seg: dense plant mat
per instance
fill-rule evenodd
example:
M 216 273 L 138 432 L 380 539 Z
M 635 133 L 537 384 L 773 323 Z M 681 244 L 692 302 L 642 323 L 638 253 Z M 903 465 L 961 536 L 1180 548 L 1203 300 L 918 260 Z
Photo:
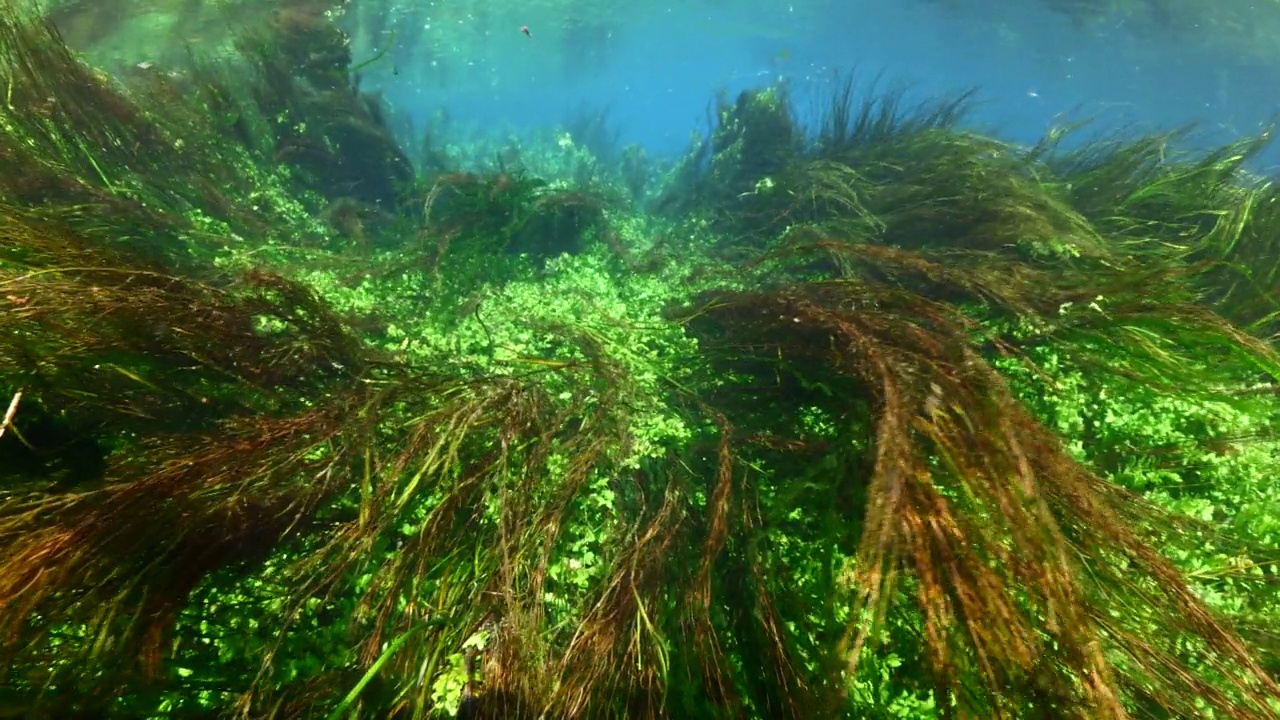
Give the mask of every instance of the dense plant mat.
M 10 401 L 0 432 L 0 704 L 17 717 L 601 717 L 1278 718 L 1276 622 L 1280 509 L 1275 414 L 1276 191 L 1241 170 L 1265 138 L 1197 157 L 1178 157 L 1171 138 L 1103 139 L 1020 148 L 962 129 L 965 99 L 913 109 L 896 94 L 837 91 L 819 128 L 800 127 L 782 87 L 722 99 L 713 130 L 644 202 L 623 174 L 537 178 L 525 168 L 413 172 L 383 124 L 381 106 L 355 89 L 347 64 L 297 62 L 340 47 L 323 13 L 300 10 L 242 42 L 240 59 L 112 79 L 81 64 L 49 24 L 9 11 L 0 16 L 0 62 L 9 81 L 0 117 L 0 181 L 0 385 Z

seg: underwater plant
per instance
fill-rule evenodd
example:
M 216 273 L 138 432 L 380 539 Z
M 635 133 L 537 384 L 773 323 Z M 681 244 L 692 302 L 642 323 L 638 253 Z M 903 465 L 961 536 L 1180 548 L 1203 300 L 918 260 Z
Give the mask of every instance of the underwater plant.
M 0 475 L 1 700 L 28 717 L 100 716 L 385 717 L 1278 717 L 1274 577 L 1262 517 L 1276 495 L 1252 499 L 1247 538 L 1225 538 L 1213 521 L 1123 486 L 1137 417 L 1107 417 L 1126 403 L 1159 410 L 1185 444 L 1241 453 L 1211 482 L 1262 492 L 1250 478 L 1276 469 L 1280 451 L 1268 422 L 1280 358 L 1266 340 L 1275 271 L 1263 261 L 1276 216 L 1252 209 L 1269 192 L 1242 175 L 1235 150 L 1151 165 L 1148 139 L 1064 153 L 1049 143 L 1023 149 L 962 129 L 963 99 L 907 110 L 892 92 L 857 104 L 851 84 L 836 94 L 819 129 L 801 128 L 779 88 L 722 103 L 712 138 L 667 179 L 667 218 L 627 214 L 593 190 L 516 173 L 407 175 L 371 110 L 350 90 L 345 57 L 320 13 L 293 15 L 278 56 L 249 43 L 248 93 L 223 84 L 198 98 L 223 110 L 200 124 L 180 93 L 145 94 L 145 77 L 118 89 L 78 64 L 46 23 L 1 13 L 0 56 L 20 97 L 52 97 L 63 116 L 0 114 L 0 150 L 50 190 L 0 182 L 0 384 L 13 400 L 0 432 L 0 455 L 35 458 Z M 327 154 L 387 170 L 386 183 L 362 197 L 353 188 L 275 174 L 307 137 Z M 374 238 L 353 248 L 309 248 L 307 262 L 283 261 L 273 238 L 304 227 L 300 206 L 353 233 L 365 203 L 395 218 L 359 228 Z M 117 138 L 147 139 L 209 178 L 244 178 L 216 195 L 161 181 L 174 157 L 137 152 Z M 1196 431 L 1207 407 L 1256 423 L 1248 438 Z M 1229 551 L 1257 582 L 1224 585 L 1204 547 Z M 80 468 L 46 461 L 51 441 L 85 449 Z M 332 141 L 354 122 L 376 128 L 376 146 Z M 283 107 L 308 113 L 301 130 L 270 119 Z M 298 69 L 281 56 L 325 62 Z
M 270 120 L 275 141 L 274 160 L 295 167 L 311 188 L 329 200 L 348 196 L 373 205 L 394 206 L 401 188 L 413 179 L 412 165 L 395 140 L 378 95 L 361 92 L 350 74 L 351 57 L 348 38 L 328 19 L 325 3 L 289 5 L 277 11 L 269 26 L 257 34 L 244 36 L 240 44 L 241 52 L 252 61 L 261 79 L 254 98 L 262 115 Z

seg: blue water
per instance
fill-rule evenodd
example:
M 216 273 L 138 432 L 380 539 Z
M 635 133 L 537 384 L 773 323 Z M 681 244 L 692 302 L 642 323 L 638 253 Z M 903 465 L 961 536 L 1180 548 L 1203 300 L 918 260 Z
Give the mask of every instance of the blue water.
M 1264 130 L 1280 103 L 1280 72 L 1259 62 L 1194 47 L 1187 39 L 1133 30 L 1125 19 L 1082 27 L 1034 2 L 992 3 L 1014 7 L 978 18 L 943 9 L 939 3 L 907 0 L 782 0 L 748 12 L 734 2 L 672 2 L 665 6 L 630 4 L 629 9 L 581 21 L 552 8 L 451 17 L 446 31 L 465 41 L 466 52 L 437 41 L 434 67 L 418 50 L 394 62 L 375 63 L 366 73 L 365 88 L 382 88 L 390 101 L 419 121 L 443 106 L 459 124 L 493 128 L 499 134 L 567 123 L 580 109 L 608 106 L 624 143 L 641 143 L 651 154 L 674 155 L 687 148 L 691 129 L 705 129 L 707 108 L 719 89 L 732 93 L 787 77 L 802 109 L 824 96 L 838 73 L 852 71 L 867 83 L 881 77 L 881 87 L 906 84 L 917 98 L 940 97 L 973 87 L 979 93 L 971 123 L 1015 142 L 1033 142 L 1054 125 L 1092 117 L 1095 129 L 1155 132 L 1196 124 L 1198 146 L 1225 142 Z M 397 45 L 421 30 L 422 16 L 391 20 Z M 356 36 L 355 58 L 371 56 L 391 35 L 384 30 L 376 38 Z M 1280 161 L 1275 149 L 1260 159 L 1267 166 Z

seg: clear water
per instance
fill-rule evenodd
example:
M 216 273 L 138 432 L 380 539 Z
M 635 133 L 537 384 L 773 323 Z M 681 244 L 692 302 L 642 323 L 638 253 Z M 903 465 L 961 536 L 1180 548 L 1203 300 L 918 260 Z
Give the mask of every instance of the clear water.
M 975 89 L 981 102 L 971 119 L 1008 139 L 1029 142 L 1068 120 L 1091 119 L 1099 131 L 1123 128 L 1150 133 L 1195 125 L 1199 145 L 1217 144 L 1260 132 L 1275 115 L 1280 74 L 1275 38 L 1280 37 L 1280 2 L 1255 0 L 690 0 L 683 2 L 428 0 L 351 0 L 347 3 L 303 2 L 292 5 L 338 6 L 339 22 L 350 33 L 355 63 L 377 58 L 361 71 L 364 89 L 376 89 L 419 126 L 444 108 L 458 125 L 504 135 L 557 125 L 606 106 L 623 143 L 640 143 L 653 155 L 672 155 L 686 148 L 690 130 L 706 128 L 706 112 L 715 95 L 786 79 L 799 97 L 822 97 L 836 74 L 855 71 L 862 80 L 909 86 L 921 97 Z M 105 66 L 154 62 L 179 64 L 189 50 L 216 56 L 235 28 L 252 27 L 288 2 L 51 3 L 71 46 L 91 53 Z M 1263 165 L 1276 162 L 1275 150 L 1259 157 Z
M 365 69 L 365 87 L 376 88 L 418 120 L 446 107 L 457 122 L 520 130 L 566 122 L 584 108 L 609 107 L 624 142 L 639 142 L 656 155 L 683 151 L 691 129 L 705 128 L 706 107 L 718 90 L 735 91 L 785 78 L 799 97 L 822 96 L 836 73 L 854 70 L 861 79 L 908 85 L 921 97 L 975 89 L 981 102 L 972 119 L 1008 139 L 1030 142 L 1071 119 L 1093 119 L 1099 130 L 1126 128 L 1150 132 L 1196 125 L 1198 141 L 1217 144 L 1261 131 L 1276 112 L 1280 66 L 1269 56 L 1268 28 L 1280 28 L 1280 4 L 1264 2 L 1005 0 L 812 0 L 648 2 L 376 2 L 353 0 L 342 23 L 352 34 L 357 62 L 390 45 L 386 57 Z

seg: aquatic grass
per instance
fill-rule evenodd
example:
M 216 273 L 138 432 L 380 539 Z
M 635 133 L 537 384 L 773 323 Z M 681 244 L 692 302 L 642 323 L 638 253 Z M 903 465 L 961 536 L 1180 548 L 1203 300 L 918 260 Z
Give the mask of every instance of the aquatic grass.
M 0 155 L 9 167 L 22 167 L 22 173 L 8 173 L 0 185 L 0 194 L 14 202 L 67 207 L 104 203 L 113 207 L 114 224 L 122 230 L 136 223 L 153 223 L 166 216 L 175 226 L 194 234 L 198 229 L 184 215 L 200 212 L 241 229 L 260 228 L 266 223 L 256 212 L 232 202 L 226 195 L 249 191 L 235 164 L 218 157 L 217 132 L 198 103 L 182 95 L 177 83 L 156 71 L 135 80 L 133 94 L 117 81 L 83 64 L 65 45 L 54 25 L 28 16 L 28 11 L 9 6 L 0 15 L 0 63 L 5 79 L 0 110 Z
M 555 651 L 546 644 L 573 629 L 551 633 L 542 597 L 553 588 L 572 603 L 573 593 L 548 578 L 550 561 L 590 479 L 625 459 L 629 445 L 627 380 L 592 336 L 582 337 L 583 362 L 554 364 L 555 374 L 572 380 L 567 402 L 543 389 L 545 369 L 524 376 L 469 379 L 406 373 L 361 372 L 361 361 L 345 358 L 318 408 L 286 403 L 322 379 L 263 377 L 266 399 L 289 387 L 282 404 L 223 409 L 222 419 L 197 399 L 204 422 L 164 427 L 133 421 L 141 406 L 117 390 L 105 390 L 135 429 L 153 435 L 111 466 L 101 488 L 9 498 L 4 504 L 6 556 L 10 564 L 0 598 L 17 657 L 32 657 L 67 624 L 112 641 L 82 659 L 97 669 L 85 691 L 104 692 L 140 672 L 155 676 L 166 634 L 186 596 L 215 571 L 250 566 L 310 535 L 322 540 L 289 564 L 291 617 L 313 598 L 350 591 L 353 578 L 363 578 L 351 622 L 361 630 L 357 654 L 367 664 L 381 657 L 384 640 L 408 633 L 413 622 L 447 618 L 445 630 L 416 636 L 382 673 L 403 676 L 408 699 L 428 705 L 430 687 L 411 683 L 422 662 L 501 617 L 494 645 L 509 653 L 505 672 L 485 676 L 497 699 L 505 676 L 523 698 Z M 662 586 L 632 575 L 667 552 L 652 553 L 655 532 L 671 541 L 678 492 L 671 490 L 671 502 L 651 520 L 633 519 L 599 538 L 602 567 L 615 574 L 586 607 L 581 626 L 559 660 L 575 680 L 545 701 L 574 712 L 612 702 L 612 688 L 641 681 L 627 668 L 659 662 L 662 654 L 653 623 L 659 605 L 637 593 L 661 593 Z M 289 359 L 307 363 L 304 337 L 319 338 L 313 323 L 294 341 L 267 334 L 284 355 L 258 350 L 257 361 L 277 370 Z M 244 696 L 246 700 L 275 694 L 274 651 L 262 656 L 264 672 Z M 629 619 L 639 635 L 631 653 L 613 656 L 615 624 Z M 55 665 L 53 687 L 77 686 L 84 665 Z M 469 577 L 458 577 L 449 559 L 472 547 L 477 567 Z M 57 589 L 65 582 L 83 582 L 91 592 L 72 601 Z M 127 335 L 113 352 L 155 354 Z M 142 664 L 101 665 L 116 652 L 133 653 Z M 149 520 L 124 528 L 110 522 L 141 513 Z M 449 589 L 442 605 L 431 601 L 432 588 Z M 174 391 L 149 382 L 142 387 L 160 393 Z M 231 305 L 219 311 L 232 316 L 246 311 Z M 239 323 L 253 328 L 253 309 Z M 239 367 L 242 383 L 258 380 Z M 126 624 L 128 617 L 148 618 L 146 624 Z M 174 290 L 184 290 L 188 281 L 172 280 Z M 218 326 L 201 326 L 206 339 Z M 168 337 L 197 334 L 191 328 Z
M 307 522 L 340 489 L 334 469 L 350 460 L 337 437 L 359 444 L 370 422 L 357 409 L 366 402 L 364 388 L 354 383 L 364 365 L 344 327 L 308 289 L 262 271 L 214 280 L 183 277 L 145 246 L 106 242 L 78 231 L 78 218 L 4 205 L 0 205 L 0 281 L 8 306 L 0 352 L 9 382 L 24 388 L 31 402 L 117 450 L 105 477 L 77 487 L 34 484 L 9 486 L 3 496 L 0 530 L 6 548 L 0 600 L 10 659 L 40 657 L 78 636 L 96 639 L 39 671 L 53 686 L 69 690 L 94 677 L 90 692 L 126 686 L 121 678 L 156 676 L 167 633 L 190 592 L 210 573 L 253 561 Z M 308 391 L 329 393 L 333 401 L 319 408 L 297 396 Z M 67 592 L 64 585 L 82 583 L 80 592 Z
M 958 291 L 1020 313 L 1055 308 L 1065 299 L 1044 282 L 1009 283 L 1010 275 L 992 271 L 990 288 L 955 265 L 903 284 L 880 285 L 881 270 L 929 270 L 930 263 L 904 251 L 830 242 L 787 249 L 798 259 L 817 254 L 839 254 L 858 261 L 840 272 L 845 277 L 746 293 L 708 293 L 695 308 L 706 351 L 723 359 L 725 371 L 763 385 L 776 371 L 804 373 L 827 397 L 804 394 L 836 416 L 848 415 L 835 398 L 869 393 L 874 454 L 864 513 L 857 521 L 861 536 L 846 652 L 854 664 L 878 624 L 862 624 L 864 608 L 882 623 L 899 574 L 916 578 L 915 599 L 925 619 L 925 642 L 939 686 L 970 710 L 994 716 L 1017 716 L 1028 703 L 1045 703 L 1086 717 L 1126 715 L 1121 699 L 1141 685 L 1143 700 L 1182 713 L 1193 713 L 1192 697 L 1233 713 L 1238 697 L 1251 697 L 1256 717 L 1266 717 L 1265 697 L 1276 689 L 1239 639 L 1206 609 L 1168 562 L 1148 547 L 1162 523 L 1175 528 L 1177 521 L 1111 488 L 1068 457 L 1056 438 L 1027 415 L 974 346 L 973 322 L 949 305 L 926 299 L 941 295 L 956 303 Z M 1119 370 L 1150 378 L 1180 369 L 1183 391 L 1195 388 L 1186 357 L 1169 355 L 1128 330 L 1149 312 L 1141 296 L 1130 310 L 1117 295 L 1098 324 L 1109 343 L 1096 357 L 1136 359 Z M 1274 353 L 1195 305 L 1185 306 L 1180 327 L 1169 305 L 1161 305 L 1162 337 L 1198 333 L 1227 347 L 1241 341 L 1258 357 L 1274 364 Z M 1235 695 L 1196 679 L 1197 695 L 1180 691 L 1189 682 L 1180 637 L 1208 638 L 1207 654 L 1197 655 L 1220 679 L 1233 677 Z M 1139 583 L 1142 608 L 1162 608 L 1142 618 L 1113 618 L 1107 609 L 1127 600 L 1108 589 Z M 1058 342 L 1088 352 L 1068 324 Z M 1105 654 L 1113 642 L 1131 658 L 1119 665 Z M 1055 690 L 1050 698 L 1037 696 L 1047 681 Z M 1153 638 L 1168 638 L 1177 645 L 1159 647 Z M 1047 647 L 1060 659 L 1045 665 Z M 990 611 L 1001 619 L 978 620 Z M 1106 590 L 1104 602 L 1090 599 Z M 1151 682 L 1170 683 L 1152 691 Z
M 1052 134 L 1032 150 L 1032 156 L 1050 169 L 1046 177 L 1059 194 L 1110 239 L 1120 252 L 1148 263 L 1163 260 L 1198 268 L 1200 276 L 1193 284 L 1205 304 L 1249 330 L 1267 337 L 1274 333 L 1276 256 L 1271 247 L 1277 217 L 1271 203 L 1276 190 L 1270 180 L 1249 173 L 1244 167 L 1273 141 L 1270 130 L 1200 154 L 1189 153 L 1178 145 L 1191 136 L 1191 129 L 1149 137 L 1122 134 L 1090 140 L 1072 151 L 1058 150 L 1063 138 L 1082 129 L 1076 126 Z
M 1216 312 L 1211 271 L 1226 260 L 1187 249 L 1243 251 L 1262 216 L 1250 209 L 1218 231 L 1236 244 L 1214 246 L 1210 213 L 1179 215 L 1179 208 L 1236 207 L 1231 152 L 1198 171 L 1100 157 L 1085 169 L 1056 169 L 1049 149 L 1025 151 L 959 128 L 961 101 L 902 110 L 899 95 L 853 109 L 844 88 L 817 139 L 806 144 L 779 91 L 749 93 L 719 106 L 720 127 L 684 175 L 683 219 L 710 217 L 719 241 L 680 271 L 680 239 L 649 285 L 610 247 L 599 196 L 517 175 L 440 176 L 401 220 L 420 234 L 375 239 L 404 248 L 399 273 L 371 279 L 360 301 L 387 314 L 387 330 L 358 333 L 333 309 L 342 300 L 263 269 L 218 270 L 198 253 L 167 252 L 180 221 L 168 206 L 142 212 L 119 197 L 129 158 L 100 166 L 112 185 L 33 209 L 6 195 L 0 203 L 0 287 L 11 310 L 0 319 L 6 386 L 24 391 L 12 432 L 26 427 L 25 403 L 73 419 L 112 447 L 103 477 L 69 488 L 37 472 L 0 492 L 0 609 L 9 692 L 38 714 L 146 714 L 181 709 L 269 717 L 345 714 L 419 717 L 466 712 L 479 717 L 809 717 L 859 714 L 869 679 L 941 717 L 1126 717 L 1139 714 L 1275 718 L 1270 656 L 1210 610 L 1163 551 L 1186 543 L 1185 524 L 1086 468 L 1010 389 L 996 365 L 1009 362 L 1040 378 L 1032 349 L 1051 347 L 1084 368 L 1193 398 L 1219 397 L 1251 373 L 1277 370 L 1275 351 Z M 285 16 L 287 35 L 260 66 L 263 100 L 312 102 L 347 89 L 341 48 L 317 14 Z M 315 128 L 284 133 L 275 149 L 288 162 L 328 146 Z M 1198 229 L 1176 247 L 1134 231 L 1146 218 Z M 595 254 L 546 260 L 562 230 Z M 488 261 L 492 250 L 508 250 L 501 272 L 430 276 Z M 1089 198 L 1071 194 L 1075 177 L 1118 178 Z M 91 188 L 90 166 L 47 178 Z M 420 321 L 438 305 L 462 313 L 454 324 Z M 306 278 L 336 285 L 341 256 Z M 284 69 L 288 56 L 303 62 L 312 93 Z
M 348 198 L 373 207 L 396 208 L 402 192 L 413 184 L 413 168 L 408 158 L 395 141 L 381 96 L 359 90 L 358 76 L 351 69 L 351 50 L 346 35 L 332 22 L 323 6 L 298 2 L 279 9 L 264 26 L 239 36 L 236 49 L 252 68 L 255 81 L 249 88 L 257 116 L 264 119 L 273 161 L 289 165 L 303 186 L 330 201 Z
M 1276 297 L 1280 294 L 1280 262 L 1276 261 L 1280 251 L 1275 245 L 1276 228 L 1280 226 L 1276 186 L 1269 181 L 1265 183 L 1253 183 L 1241 195 L 1237 203 L 1220 211 L 1220 222 L 1223 229 L 1205 238 L 1195 249 L 1195 256 L 1203 259 L 1206 264 L 1203 282 L 1206 298 L 1221 312 L 1256 334 L 1274 340 L 1278 329 L 1277 317 L 1280 312 Z
M 493 256 L 527 255 L 543 261 L 564 253 L 575 254 L 584 250 L 587 232 L 594 230 L 606 239 L 613 237 L 606 220 L 607 199 L 601 194 L 590 190 L 551 184 L 520 171 L 486 175 L 470 173 L 445 173 L 430 178 L 430 187 L 420 194 L 420 225 L 416 234 L 422 250 L 429 255 L 426 261 L 433 275 L 441 281 L 446 262 L 450 277 L 493 272 Z M 410 262 L 423 262 L 415 257 Z M 479 266 L 467 268 L 468 263 Z
M 1067 200 L 1105 234 L 1117 239 L 1125 238 L 1185 247 L 1196 238 L 1216 237 L 1230 244 L 1230 237 L 1240 231 L 1240 223 L 1223 222 L 1230 217 L 1224 211 L 1249 208 L 1242 202 L 1251 192 L 1249 180 L 1243 170 L 1244 164 L 1270 143 L 1268 133 L 1239 141 L 1200 155 L 1192 155 L 1178 146 L 1191 137 L 1190 129 L 1156 136 L 1129 137 L 1123 134 L 1092 139 L 1076 150 L 1057 150 L 1063 139 L 1080 132 L 1081 126 L 1057 131 L 1032 150 L 1033 155 L 1043 159 Z
M 263 272 L 220 281 L 182 278 L 153 258 L 145 246 L 131 259 L 125 245 L 106 246 L 47 216 L 0 204 L 0 286 L 6 295 L 5 334 L 0 353 L 9 367 L 26 369 L 9 380 L 40 388 L 39 395 L 49 408 L 107 423 L 128 421 L 140 428 L 186 427 L 188 420 L 218 416 L 235 408 L 246 409 L 293 402 L 283 390 L 322 386 L 359 371 L 354 342 L 310 290 Z
M 1099 232 L 1046 179 L 1047 169 L 1036 163 L 1031 152 L 960 127 L 972 98 L 971 92 L 908 107 L 904 91 L 889 91 L 855 103 L 856 86 L 851 76 L 844 80 L 822 111 L 816 132 L 802 142 L 793 139 L 797 133 L 780 133 L 769 152 L 776 156 L 767 169 L 756 163 L 727 164 L 715 155 L 701 173 L 690 169 L 676 179 L 678 191 L 715 215 L 728 235 L 769 243 L 794 225 L 821 225 L 866 242 L 914 248 L 926 245 L 1019 252 L 1027 255 L 1096 257 L 1105 252 Z M 750 109 L 760 104 L 781 115 L 789 112 L 787 105 L 764 100 L 749 101 L 746 92 L 734 107 L 722 110 L 719 129 L 743 127 L 763 111 Z M 702 187 L 727 183 L 745 191 L 718 197 Z M 717 129 L 705 147 L 714 148 Z M 771 120 L 774 126 L 791 121 Z

